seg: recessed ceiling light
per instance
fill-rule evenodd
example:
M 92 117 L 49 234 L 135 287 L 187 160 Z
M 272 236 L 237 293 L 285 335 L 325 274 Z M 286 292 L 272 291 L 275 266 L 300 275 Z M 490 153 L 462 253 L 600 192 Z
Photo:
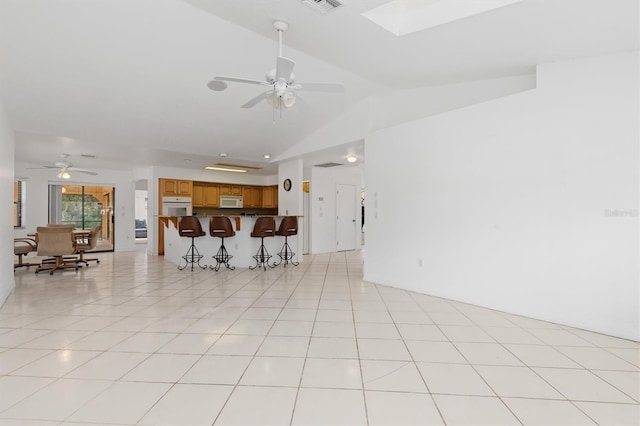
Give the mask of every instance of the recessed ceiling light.
M 349 156 L 348 155 L 347 160 L 349 163 L 353 163 L 357 161 L 357 157 L 352 155 L 353 156 Z
M 264 159 L 270 159 L 271 157 L 271 155 L 269 154 L 265 154 L 263 155 Z
M 206 166 L 205 169 L 208 170 L 224 171 L 229 172 L 246 173 L 247 171 L 248 170 L 237 169 L 221 167 Z
M 222 152 L 218 155 L 221 157 L 227 157 L 227 153 L 223 152 Z

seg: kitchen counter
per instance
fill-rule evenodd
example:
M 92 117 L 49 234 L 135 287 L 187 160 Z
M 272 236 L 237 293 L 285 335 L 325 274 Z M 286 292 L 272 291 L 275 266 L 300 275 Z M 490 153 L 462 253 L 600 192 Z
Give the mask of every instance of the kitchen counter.
M 285 217 L 278 215 L 260 215 L 252 216 L 230 215 L 217 215 L 230 217 L 236 236 L 225 238 L 225 245 L 229 254 L 234 257 L 229 261 L 232 266 L 245 267 L 256 265 L 252 256 L 256 254 L 260 245 L 260 238 L 252 238 L 251 233 L 257 217 L 275 217 L 276 223 L 276 231 L 279 224 L 278 218 Z M 185 237 L 180 237 L 178 231 L 178 217 L 159 216 L 160 222 L 164 224 L 164 258 L 177 265 L 184 265 L 183 257 L 188 250 L 192 239 Z M 215 260 L 212 259 L 220 247 L 221 239 L 209 236 L 209 216 L 196 216 L 200 220 L 202 228 L 206 235 L 195 239 L 195 244 L 199 252 L 205 257 L 200 261 L 202 265 L 215 265 Z M 281 258 L 276 254 L 281 250 L 285 237 L 275 236 L 263 239 L 265 246 L 272 257 L 270 263 L 277 262 Z M 295 254 L 294 261 L 302 261 L 303 236 L 302 227 L 303 222 L 299 219 L 298 228 L 298 234 L 287 239 Z

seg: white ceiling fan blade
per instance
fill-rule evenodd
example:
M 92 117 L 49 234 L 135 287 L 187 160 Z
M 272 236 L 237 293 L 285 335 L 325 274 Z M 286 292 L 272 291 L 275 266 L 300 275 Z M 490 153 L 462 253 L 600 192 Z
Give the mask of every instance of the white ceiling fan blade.
M 33 170 L 44 169 L 59 168 L 55 166 L 42 166 L 40 167 L 29 167 L 25 169 L 28 169 Z
M 241 108 L 250 108 L 254 106 L 258 103 L 265 99 L 270 92 L 265 92 L 253 98 L 241 106 Z
M 64 170 L 82 173 L 95 176 L 95 175 L 99 174 L 95 172 L 89 170 L 72 167 L 69 167 Z
M 339 93 L 343 93 L 345 89 L 343 84 L 338 83 L 297 83 L 295 87 L 292 87 L 296 90 L 322 92 Z
M 266 85 L 269 86 L 269 84 L 263 81 L 257 80 L 248 79 L 232 77 L 222 76 L 216 76 L 215 75 L 214 80 L 219 81 L 225 81 L 243 83 L 262 85 Z
M 294 61 L 285 57 L 280 56 L 277 58 L 276 73 L 276 80 L 283 80 L 288 83 L 292 74 L 295 63 Z

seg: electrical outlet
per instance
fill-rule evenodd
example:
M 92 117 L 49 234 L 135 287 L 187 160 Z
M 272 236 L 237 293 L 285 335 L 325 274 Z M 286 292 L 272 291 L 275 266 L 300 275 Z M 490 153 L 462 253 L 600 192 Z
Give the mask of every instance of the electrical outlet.
M 423 262 L 422 258 L 418 258 L 418 267 L 422 267 L 423 266 Z

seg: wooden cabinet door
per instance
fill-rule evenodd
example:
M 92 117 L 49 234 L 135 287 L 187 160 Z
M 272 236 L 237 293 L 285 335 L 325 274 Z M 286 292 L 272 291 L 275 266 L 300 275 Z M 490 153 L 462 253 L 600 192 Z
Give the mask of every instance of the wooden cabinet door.
M 253 207 L 253 204 L 251 187 L 245 186 L 242 187 L 243 204 L 243 208 L 248 208 Z
M 166 179 L 159 179 L 160 192 L 161 196 L 192 196 L 193 192 L 193 182 L 188 180 Z
M 243 195 L 242 185 L 224 184 L 220 184 L 220 195 L 226 195 L 239 196 Z
M 262 188 L 260 187 L 252 187 L 251 189 L 251 193 L 252 207 L 259 208 L 263 207 L 262 206 Z
M 205 185 L 201 184 L 195 184 L 194 182 L 193 188 L 193 192 L 192 203 L 193 207 L 201 207 L 206 205 L 205 194 Z
M 182 180 L 178 180 L 177 183 L 178 188 L 177 188 L 179 197 L 180 196 L 192 196 L 193 181 Z
M 176 196 L 178 193 L 178 189 L 177 180 L 173 179 L 160 179 L 160 190 L 161 196 Z
M 262 187 L 254 186 L 242 186 L 243 208 L 262 208 Z
M 205 197 L 205 205 L 208 207 L 219 207 L 219 186 L 210 184 L 205 187 L 204 199 Z
M 270 187 L 263 187 L 262 190 L 262 207 L 265 208 L 274 208 L 275 203 L 274 192 L 274 187 L 268 186 Z
M 220 184 L 219 187 L 219 194 L 222 195 L 231 195 L 231 185 L 227 184 Z
M 240 196 L 243 194 L 242 191 L 242 186 L 238 185 L 231 185 L 231 194 L 229 195 Z

